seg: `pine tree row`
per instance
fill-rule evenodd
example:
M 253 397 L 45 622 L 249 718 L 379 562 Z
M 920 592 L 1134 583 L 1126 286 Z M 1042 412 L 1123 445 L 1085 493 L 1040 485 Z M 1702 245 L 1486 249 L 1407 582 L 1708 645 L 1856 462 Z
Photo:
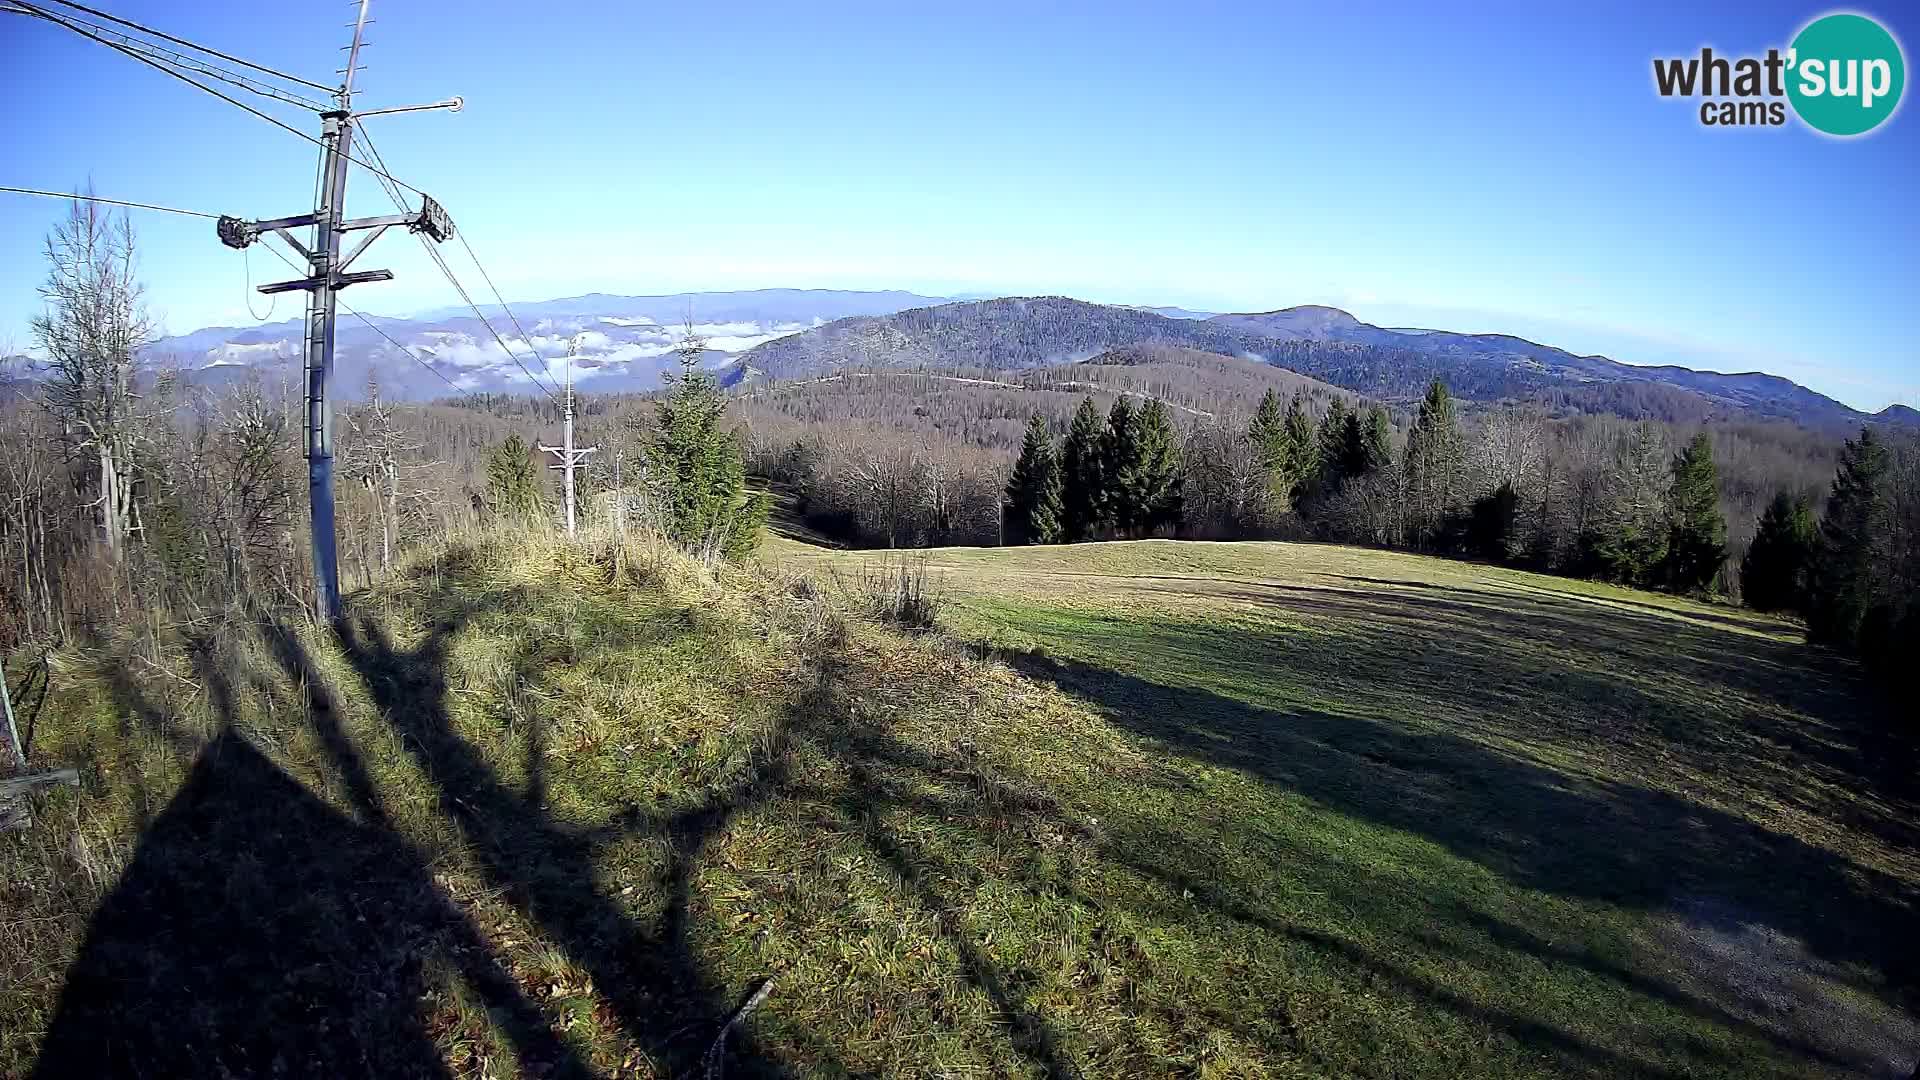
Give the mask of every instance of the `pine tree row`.
M 1036 544 L 1085 541 L 1105 536 L 1136 537 L 1178 528 L 1184 519 L 1182 449 L 1166 404 L 1153 398 L 1137 411 L 1127 396 L 1119 396 L 1103 418 L 1091 398 L 1083 399 L 1061 444 L 1057 447 L 1044 419 L 1036 414 L 1028 425 L 1022 448 L 1007 484 L 1002 514 L 1006 544 Z

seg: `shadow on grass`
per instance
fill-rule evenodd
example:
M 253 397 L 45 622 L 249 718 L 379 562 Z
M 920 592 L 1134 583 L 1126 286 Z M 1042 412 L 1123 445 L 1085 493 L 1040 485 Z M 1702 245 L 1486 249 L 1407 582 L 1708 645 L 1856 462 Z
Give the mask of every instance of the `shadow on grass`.
M 689 883 L 707 842 L 733 815 L 764 796 L 784 768 L 784 756 L 776 751 L 758 774 L 735 789 L 711 793 L 695 807 L 664 815 L 636 810 L 619 831 L 651 833 L 666 838 L 674 855 L 665 884 L 669 905 L 654 927 L 639 926 L 602 890 L 596 848 L 603 838 L 558 822 L 544 809 L 544 773 L 536 766 L 528 795 L 501 780 L 479 749 L 458 734 L 446 709 L 448 648 L 479 605 L 461 606 L 449 596 L 428 603 L 431 610 L 451 613 L 410 648 L 401 648 L 370 618 L 356 619 L 342 631 L 342 652 L 367 687 L 371 700 L 436 790 L 439 811 L 458 826 L 486 884 L 528 919 L 548 941 L 591 978 L 595 990 L 611 1007 L 621 1030 L 667 1075 L 692 1075 L 726 1013 L 735 1005 L 691 955 L 687 937 Z M 760 1058 L 745 1033 L 729 1041 L 737 1076 L 781 1075 L 775 1063 Z M 543 723 L 529 724 L 525 750 L 531 763 L 544 758 Z M 521 672 L 540 663 L 529 640 L 511 666 Z M 319 681 L 310 663 L 294 655 L 291 669 Z M 486 606 L 511 603 L 511 598 L 493 594 Z M 682 632 L 662 625 L 662 634 Z
M 738 1000 L 696 958 L 689 937 L 694 881 L 708 845 L 736 816 L 770 798 L 792 796 L 790 730 L 842 755 L 857 776 L 883 742 L 847 738 L 831 718 L 848 715 L 844 670 L 827 658 L 764 740 L 747 775 L 671 810 L 638 805 L 604 828 L 580 829 L 555 819 L 544 806 L 545 717 L 527 725 L 518 748 L 529 764 L 525 791 L 504 781 L 448 714 L 449 649 L 475 615 L 516 604 L 515 590 L 477 590 L 477 600 L 460 596 L 455 573 L 422 603 L 442 619 L 404 647 L 373 617 L 354 618 L 339 630 L 340 650 L 359 686 L 333 686 L 295 632 L 268 619 L 255 628 L 274 663 L 268 672 L 226 672 L 196 649 L 199 681 L 222 724 L 211 741 L 181 730 L 123 673 L 114 682 L 119 714 L 192 764 L 184 785 L 145 827 L 130 867 L 95 914 L 35 1066 L 38 1078 L 104 1075 L 437 1076 L 448 1072 L 440 1054 L 448 1041 L 426 1006 L 449 969 L 511 1043 L 529 1076 L 591 1076 L 573 1045 L 553 1032 L 553 1018 L 528 999 L 465 914 L 434 881 L 428 861 L 396 828 L 345 718 L 344 695 L 364 696 L 432 786 L 438 813 L 457 827 L 488 892 L 523 915 L 546 943 L 587 974 L 616 1026 L 663 1076 L 706 1075 L 702 1056 Z M 253 690 L 305 686 L 308 723 L 351 812 L 329 805 L 263 753 L 238 729 L 230 680 Z M 943 915 L 967 977 L 994 1001 L 1016 1051 L 1048 1077 L 1077 1077 L 1046 1024 L 1022 1009 L 992 961 Z M 605 845 L 637 836 L 660 837 L 672 855 L 658 883 L 665 900 L 656 918 L 635 917 L 606 893 L 598 859 Z M 925 880 L 915 852 L 870 814 L 891 797 L 875 777 L 836 808 L 924 908 L 946 914 L 950 907 Z M 727 1076 L 772 1077 L 793 1074 L 741 1029 L 728 1040 Z M 802 1030 L 789 1036 L 810 1069 L 846 1072 L 825 1040 Z M 529 679 L 550 658 L 528 639 L 507 667 Z M 650 629 L 665 640 L 689 630 L 680 619 L 665 618 Z
M 422 855 L 378 820 L 356 820 L 324 802 L 275 764 L 234 728 L 229 684 L 223 674 L 202 664 L 200 675 L 223 726 L 205 745 L 172 729 L 163 713 L 123 681 L 117 690 L 122 711 L 195 756 L 186 781 L 143 831 L 128 867 L 93 915 L 82 950 L 72 965 L 33 1074 L 46 1080 L 88 1076 L 446 1076 L 431 1026 L 430 1001 L 451 975 L 513 1043 L 524 1067 L 558 1077 L 585 1076 L 586 1070 L 495 959 L 470 921 L 439 890 Z
M 1551 592 L 1501 594 L 1437 584 L 1415 593 L 1236 583 L 1222 598 L 1350 622 L 1366 629 L 1354 638 L 1356 660 L 1380 661 L 1374 673 L 1381 687 L 1414 695 L 1439 694 L 1451 705 L 1512 714 L 1513 702 L 1502 685 L 1519 676 L 1536 681 L 1558 700 L 1626 704 L 1622 712 L 1635 724 L 1659 723 L 1659 737 L 1674 746 L 1723 758 L 1720 764 L 1763 771 L 1793 759 L 1819 765 L 1824 782 L 1876 792 L 1888 810 L 1848 822 L 1898 847 L 1920 848 L 1920 741 L 1905 731 L 1898 709 L 1860 681 L 1856 666 L 1806 646 L 1655 614 L 1659 609 L 1631 610 L 1555 601 Z M 1723 690 L 1745 695 L 1742 715 L 1729 720 Z M 1547 728 L 1579 717 L 1507 717 Z M 1786 706 L 1787 714 L 1744 709 L 1753 701 Z
M 427 860 L 389 822 L 378 786 L 345 724 L 341 696 L 362 694 L 432 786 L 436 812 L 459 828 L 485 886 L 590 978 L 616 1026 L 666 1075 L 700 1075 L 700 1056 L 738 998 L 699 959 L 689 935 L 696 877 L 709 846 L 738 817 L 776 798 L 816 802 L 836 833 L 857 838 L 895 877 L 900 895 L 933 917 L 964 978 L 991 1001 L 1003 1034 L 1027 1069 L 1052 1077 L 1076 1077 L 1073 1038 L 1020 993 L 1031 974 L 996 965 L 940 882 L 973 873 L 889 818 L 891 811 L 930 816 L 978 838 L 1001 838 L 1023 817 L 1062 831 L 1080 827 L 1045 793 L 995 775 L 962 753 L 935 753 L 905 744 L 856 700 L 887 673 L 851 670 L 826 655 L 743 776 L 675 807 L 636 806 L 604 829 L 579 830 L 546 810 L 545 715 L 516 733 L 527 764 L 525 789 L 504 780 L 448 712 L 451 650 L 473 618 L 518 603 L 513 589 L 459 591 L 454 571 L 422 603 L 441 620 L 404 646 L 368 617 L 343 628 L 340 649 L 358 685 L 333 687 L 294 634 L 268 621 L 259 627 L 277 668 L 255 682 L 313 688 L 307 720 L 351 811 L 325 804 L 233 730 L 228 676 L 203 661 L 199 678 L 228 727 L 205 745 L 177 732 L 130 684 L 120 687 L 121 711 L 196 757 L 188 782 L 147 827 L 128 872 L 98 912 L 43 1049 L 37 1075 L 442 1075 L 442 1035 L 421 1003 L 452 970 L 534 1073 L 583 1076 L 588 1069 L 515 983 L 464 914 L 434 883 Z M 1827 954 L 1883 968 L 1910 915 L 1834 857 L 1659 792 L 1624 786 L 1584 785 L 1462 739 L 1320 714 L 1286 713 L 1084 664 L 1021 655 L 1014 666 L 1082 695 L 1121 723 L 1183 754 L 1241 769 L 1356 817 L 1429 837 L 1526 887 L 1653 908 L 1681 888 L 1730 897 Z M 1279 922 L 1225 898 L 1199 860 L 1193 866 L 1129 866 L 1183 888 L 1228 915 L 1313 948 L 1398 989 L 1591 1071 L 1667 1074 L 1536 1019 L 1494 1009 L 1353 941 Z M 637 919 L 604 891 L 603 845 L 638 834 L 667 841 L 658 916 Z M 784 1031 L 786 1062 L 738 1031 L 729 1060 L 735 1077 L 845 1070 L 823 1032 Z M 846 767 L 847 788 L 817 793 L 789 773 L 792 746 L 804 740 Z M 1280 1057 L 1313 1052 L 1263 1026 L 1207 1014 Z M 568 659 L 526 639 L 506 667 L 523 678 Z M 644 629 L 666 640 L 689 629 L 666 617 Z M 1102 844 L 1101 857 L 1128 863 L 1126 843 Z M 1341 594 L 1294 601 L 1359 604 Z M 1180 851 L 1177 837 L 1141 850 Z
M 1905 994 L 1914 989 L 1915 957 L 1897 945 L 1920 931 L 1903 884 L 1826 851 L 1682 798 L 1642 787 L 1581 781 L 1456 736 L 1304 710 L 1282 712 L 1190 687 L 1170 687 L 1095 665 L 1024 652 L 1008 659 L 1021 672 L 1053 682 L 1098 707 L 1116 722 L 1187 756 L 1232 768 L 1297 792 L 1341 814 L 1427 838 L 1525 888 L 1648 910 L 1665 910 L 1683 896 L 1717 896 L 1801 941 L 1822 958 L 1879 971 Z

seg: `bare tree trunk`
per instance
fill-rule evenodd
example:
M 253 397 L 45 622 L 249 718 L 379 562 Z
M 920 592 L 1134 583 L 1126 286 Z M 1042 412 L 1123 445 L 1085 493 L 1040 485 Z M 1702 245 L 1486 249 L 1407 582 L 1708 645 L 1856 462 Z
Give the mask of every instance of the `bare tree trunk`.
M 119 496 L 115 461 L 111 449 L 104 439 L 98 443 L 100 516 L 105 542 L 110 560 L 117 565 L 121 557 L 121 544 L 125 523 L 120 517 Z

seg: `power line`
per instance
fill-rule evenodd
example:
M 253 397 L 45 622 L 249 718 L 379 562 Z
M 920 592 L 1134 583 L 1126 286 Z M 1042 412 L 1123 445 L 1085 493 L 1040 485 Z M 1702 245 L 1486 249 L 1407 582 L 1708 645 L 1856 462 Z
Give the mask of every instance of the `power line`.
M 11 0 L 15 7 L 6 10 L 20 11 L 40 17 L 122 53 L 232 105 L 323 149 L 329 149 L 324 142 L 273 116 L 194 79 L 163 62 L 156 60 L 138 49 L 127 47 L 90 31 L 65 18 L 40 9 L 25 0 Z M 378 174 L 408 190 L 424 195 L 418 188 L 383 173 L 372 165 L 346 154 L 340 154 L 344 159 Z
M 153 204 L 113 199 L 91 195 L 74 194 L 6 186 L 0 186 L 0 192 L 4 192 L 40 196 L 66 200 L 76 200 L 152 210 L 214 220 L 218 220 L 220 215 Z
M 470 396 L 471 392 L 460 387 L 444 374 L 399 342 L 365 315 L 336 299 L 336 303 L 359 320 L 405 355 L 414 360 L 446 384 L 461 396 Z M 302 272 L 301 268 L 289 257 L 270 244 L 264 244 L 265 248 L 297 272 Z
M 280 88 L 228 68 L 133 37 L 97 23 L 71 16 L 62 16 L 70 24 L 84 25 L 116 38 L 123 44 L 162 61 L 239 87 L 254 93 L 316 112 L 324 112 L 331 106 Z
M 50 0 L 67 8 L 71 8 L 176 44 L 184 46 L 254 70 L 294 82 L 318 90 L 331 93 L 333 88 L 287 73 L 242 59 L 107 13 L 67 0 Z
M 170 64 L 232 84 L 255 93 L 317 112 L 325 112 L 329 106 L 203 59 L 174 51 L 89 20 L 62 14 L 59 19 L 70 28 L 77 25 L 86 26 L 117 39 L 119 43 Z M 20 14 L 38 14 L 21 8 L 6 8 Z
M 531 345 L 530 338 L 518 322 L 517 317 L 508 306 L 468 242 L 465 231 L 456 234 L 475 266 L 479 270 L 496 300 L 510 319 L 523 340 Z
M 529 351 L 533 351 L 536 358 L 538 358 L 537 351 L 533 350 L 531 339 L 510 308 L 473 250 L 464 232 L 457 232 L 456 236 L 462 244 L 476 268 L 481 274 L 500 307 L 508 317 L 519 334 L 522 341 L 528 345 Z M 377 148 L 363 130 L 362 135 L 370 153 L 384 171 L 385 165 Z M 397 191 L 389 189 L 388 194 L 394 201 L 396 206 L 403 214 L 411 212 L 404 199 Z M 451 277 L 451 271 L 444 264 L 443 259 L 435 248 L 428 246 L 426 250 L 442 263 L 442 269 Z M 550 398 L 555 397 L 550 390 L 546 392 Z M 479 309 L 475 307 L 476 315 L 480 314 Z M 481 315 L 482 322 L 486 322 L 484 315 Z M 426 246 L 424 236 L 421 243 Z M 528 371 L 529 378 L 535 377 Z M 522 371 L 527 370 L 522 364 Z M 501 342 L 504 350 L 505 343 Z M 538 386 L 538 380 L 534 379 Z
M 557 405 L 559 401 L 556 396 L 511 349 L 502 336 L 473 300 L 436 248 L 427 242 L 426 236 L 419 236 L 423 247 L 461 297 L 492 335 L 504 351 L 533 383 Z M 382 186 L 401 214 L 413 213 L 401 193 L 383 182 Z M 371 156 L 381 164 L 381 170 L 376 170 L 376 176 L 384 175 L 384 162 L 372 140 L 363 130 L 361 134 Z M 537 360 L 539 355 L 533 348 L 530 338 L 514 319 L 515 328 L 519 330 L 522 340 Z M 508 310 L 510 319 L 513 314 Z

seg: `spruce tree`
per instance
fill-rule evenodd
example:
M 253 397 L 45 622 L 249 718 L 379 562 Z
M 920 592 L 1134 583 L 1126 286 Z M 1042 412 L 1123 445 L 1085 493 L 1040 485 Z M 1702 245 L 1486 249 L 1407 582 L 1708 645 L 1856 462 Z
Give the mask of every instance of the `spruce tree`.
M 1083 400 L 1074 415 L 1060 455 L 1059 468 L 1061 483 L 1061 538 L 1068 542 L 1084 541 L 1096 535 L 1101 527 L 1102 491 L 1104 484 L 1101 450 L 1104 432 L 1104 422 L 1090 397 Z
M 1503 562 L 1509 558 L 1511 542 L 1518 504 L 1518 497 L 1511 483 L 1503 481 L 1495 490 L 1476 499 L 1472 504 L 1468 526 L 1468 545 L 1473 554 L 1490 561 Z
M 538 520 L 547 510 L 546 497 L 538 482 L 539 474 L 531 458 L 532 448 L 516 434 L 512 434 L 488 455 L 485 502 L 489 512 L 498 520 L 527 524 Z
M 1304 393 L 1297 390 L 1288 407 L 1284 424 L 1285 459 L 1287 464 L 1286 495 L 1290 501 L 1299 498 L 1314 469 L 1315 453 L 1315 432 L 1306 408 Z
M 1138 492 L 1140 525 L 1145 528 L 1179 527 L 1184 515 L 1182 449 L 1167 406 L 1159 399 L 1151 399 L 1136 419 L 1141 453 Z
M 1364 415 L 1358 411 L 1346 412 L 1340 435 L 1338 456 L 1339 466 L 1337 472 L 1342 480 L 1365 478 L 1391 462 L 1391 426 L 1384 408 L 1373 404 Z
M 1464 444 L 1458 425 L 1455 405 L 1444 382 L 1436 378 L 1429 388 L 1408 433 L 1404 463 L 1406 481 L 1410 536 L 1422 547 L 1433 544 L 1445 528 L 1459 501 L 1460 473 L 1464 456 Z
M 1144 469 L 1145 457 L 1138 417 L 1127 397 L 1121 394 L 1112 405 L 1101 441 L 1102 478 L 1101 503 L 1102 518 L 1124 537 L 1144 524 L 1147 512 Z
M 1710 589 L 1722 569 L 1726 556 L 1726 524 L 1720 508 L 1719 480 L 1710 437 L 1701 431 L 1672 462 L 1673 478 L 1665 506 L 1669 529 L 1664 576 L 1669 587 L 1678 593 Z
M 1270 387 L 1263 396 L 1248 429 L 1248 440 L 1260 468 L 1268 508 L 1274 512 L 1284 512 L 1290 505 L 1295 481 L 1294 456 L 1287 428 L 1287 418 L 1283 413 L 1277 393 Z
M 1820 524 L 1810 568 L 1807 616 L 1810 636 L 1819 641 L 1849 649 L 1857 647 L 1861 625 L 1876 593 L 1875 546 L 1887 528 L 1888 498 L 1883 486 L 1890 466 L 1889 454 L 1870 428 L 1862 428 L 1859 438 L 1845 442 L 1824 515 Z
M 1061 480 L 1052 440 L 1043 418 L 1037 414 L 1029 421 L 1020 455 L 1009 478 L 1003 515 L 1005 542 L 1012 545 L 1057 543 L 1060 537 L 1062 509 Z
M 1630 585 L 1651 585 L 1665 562 L 1669 532 L 1666 526 L 1666 494 L 1671 486 L 1669 463 L 1659 429 L 1643 421 L 1620 446 L 1609 485 L 1608 504 L 1600 511 L 1598 524 L 1579 539 L 1588 571 L 1608 579 Z
M 1780 490 L 1759 519 L 1756 533 L 1741 564 L 1741 585 L 1745 605 L 1760 611 L 1803 611 L 1806 603 L 1807 577 L 1817 535 L 1817 527 L 1807 501 Z
M 1343 468 L 1348 427 L 1349 410 L 1344 398 L 1335 396 L 1321 420 L 1316 436 L 1315 460 L 1311 473 L 1311 481 L 1314 486 L 1328 489 L 1337 487 L 1344 478 Z
M 662 488 L 662 524 L 671 542 L 703 559 L 744 557 L 757 546 L 771 505 L 765 493 L 749 493 L 745 480 L 743 449 L 735 432 L 723 426 L 726 400 L 712 374 L 699 368 L 694 358 L 688 358 L 656 412 L 656 429 L 646 451 L 647 462 Z
M 1368 409 L 1365 449 L 1366 473 L 1372 473 L 1384 468 L 1392 462 L 1391 424 L 1386 411 L 1382 406 L 1375 404 Z
M 1249 427 L 1248 438 L 1261 468 L 1271 476 L 1282 474 L 1288 465 L 1288 448 L 1286 440 L 1285 421 L 1277 392 L 1269 387 L 1262 397 Z

